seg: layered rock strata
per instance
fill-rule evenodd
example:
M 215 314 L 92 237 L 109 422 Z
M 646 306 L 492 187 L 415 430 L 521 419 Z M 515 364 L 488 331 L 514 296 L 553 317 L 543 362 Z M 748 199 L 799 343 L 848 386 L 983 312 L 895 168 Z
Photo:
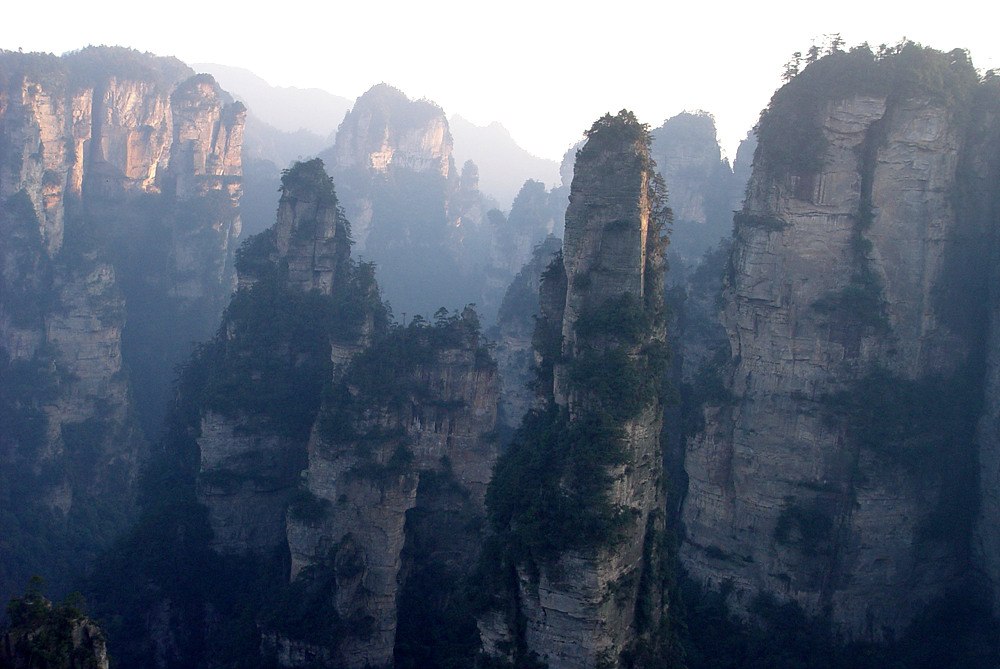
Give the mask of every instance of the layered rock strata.
M 180 359 L 163 353 L 188 346 L 195 334 L 177 324 L 197 320 L 198 337 L 205 335 L 205 318 L 162 318 L 163 310 L 216 317 L 232 285 L 231 255 L 239 227 L 241 107 L 231 104 L 211 78 L 197 77 L 179 61 L 101 46 L 61 56 L 4 52 L 0 56 L 0 203 L 4 209 L 2 276 L 0 295 L 0 355 L 4 364 L 3 394 L 12 400 L 3 412 L 34 425 L 29 431 L 15 427 L 2 438 L 4 468 L 31 490 L 21 495 L 18 483 L 2 486 L 18 498 L 17 506 L 38 504 L 56 514 L 46 540 L 57 546 L 60 522 L 85 523 L 100 517 L 107 527 L 120 528 L 144 448 L 135 407 L 153 407 L 134 400 L 155 386 L 154 397 L 163 398 L 169 389 L 169 372 Z M 70 570 L 111 537 L 93 528 L 76 531 L 89 538 L 71 550 Z M 16 369 L 34 375 L 30 387 L 14 388 L 21 373 L 7 374 Z M 13 517 L 36 518 L 45 511 L 20 509 Z M 63 587 L 61 572 L 50 576 L 57 589 Z M 50 557 L 48 570 L 65 559 Z M 158 367 L 148 360 L 167 357 Z M 164 329 L 160 318 L 178 327 Z M 91 520 L 72 520 L 78 512 Z
M 976 382 L 973 367 L 978 356 L 977 255 L 983 248 L 982 227 L 960 212 L 959 164 L 968 141 L 959 97 L 939 90 L 908 88 L 898 74 L 908 68 L 948 69 L 945 89 L 970 91 L 976 79 L 964 59 L 945 66 L 951 56 L 909 45 L 903 54 L 878 61 L 862 50 L 833 55 L 816 63 L 776 94 L 761 121 L 760 140 L 744 209 L 738 213 L 722 313 L 732 352 L 727 396 L 704 405 L 705 431 L 687 443 L 686 466 L 689 486 L 681 518 L 688 532 L 679 556 L 692 578 L 711 587 L 732 583 L 731 603 L 744 613 L 764 593 L 802 606 L 809 614 L 826 616 L 849 635 L 876 638 L 900 632 L 921 607 L 947 591 L 965 571 L 971 499 L 962 492 L 975 484 L 968 476 L 973 449 L 966 396 Z M 826 84 L 839 75 L 839 87 Z

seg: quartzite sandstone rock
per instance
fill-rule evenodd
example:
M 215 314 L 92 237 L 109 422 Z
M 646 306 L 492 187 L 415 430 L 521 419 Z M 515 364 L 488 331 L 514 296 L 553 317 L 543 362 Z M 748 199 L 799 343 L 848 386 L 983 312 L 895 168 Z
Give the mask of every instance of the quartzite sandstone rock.
M 43 54 L 0 53 L 0 203 L 5 208 L 0 313 L 0 353 L 12 366 L 31 367 L 54 374 L 51 395 L 41 402 L 15 400 L 16 411 L 26 419 L 40 411 L 44 435 L 37 450 L 23 431 L 10 437 L 3 456 L 8 471 L 46 472 L 22 502 L 47 505 L 64 513 L 64 520 L 90 507 L 98 514 L 126 514 L 144 448 L 132 389 L 158 385 L 165 395 L 174 360 L 167 360 L 162 378 L 133 378 L 143 364 L 142 345 L 128 349 L 125 327 L 141 333 L 148 316 L 174 299 L 181 312 L 219 311 L 221 295 L 232 288 L 231 253 L 239 228 L 241 106 L 232 104 L 210 78 L 197 77 L 178 61 L 101 46 L 57 57 Z M 189 210 L 218 190 L 225 205 L 209 216 L 194 217 Z M 154 349 L 189 346 L 188 332 L 160 332 Z M 166 221 L 168 238 L 138 249 L 135 240 L 147 238 Z M 92 557 L 92 542 L 104 541 L 96 530 L 70 561 Z M 137 286 L 155 284 L 163 300 L 158 304 Z M 63 575 L 57 569 L 49 577 L 60 588 Z M 112 524 L 122 521 L 105 515 L 102 522 Z M 148 260 L 137 272 L 138 256 Z
M 809 614 L 827 616 L 850 635 L 877 638 L 899 632 L 923 605 L 953 586 L 963 567 L 961 542 L 930 538 L 925 528 L 949 493 L 943 471 L 962 466 L 958 460 L 921 475 L 884 451 L 862 445 L 849 416 L 846 423 L 831 418 L 831 399 L 844 390 L 856 394 L 859 381 L 881 373 L 903 385 L 931 377 L 954 378 L 977 345 L 945 315 L 939 297 L 952 282 L 949 259 L 977 245 L 955 210 L 956 172 L 966 135 L 955 107 L 937 96 L 848 91 L 831 97 L 815 112 L 825 147 L 815 173 L 801 173 L 768 163 L 767 146 L 759 147 L 744 209 L 738 216 L 722 318 L 729 335 L 733 361 L 728 387 L 735 397 L 731 404 L 705 407 L 706 430 L 688 443 L 686 462 L 689 485 L 682 516 L 687 532 L 679 557 L 693 580 L 714 587 L 731 582 L 735 608 L 745 613 L 756 595 L 766 593 L 799 603 Z M 919 448 L 911 441 L 899 448 Z
M 607 116 L 593 125 L 588 142 L 578 153 L 567 213 L 563 251 L 546 273 L 540 292 L 541 328 L 552 327 L 562 352 L 554 362 L 552 386 L 542 389 L 543 396 L 568 415 L 568 428 L 589 423 L 606 410 L 593 389 L 575 379 L 576 362 L 620 350 L 633 361 L 644 361 L 650 346 L 664 341 L 662 298 L 662 214 L 657 203 L 646 130 L 626 111 L 615 117 Z M 611 438 L 623 454 L 623 461 L 608 467 L 607 500 L 629 518 L 621 525 L 622 540 L 579 545 L 538 560 L 521 555 L 516 564 L 516 592 L 507 592 L 517 619 L 487 613 L 479 622 L 484 649 L 492 655 L 507 656 L 518 647 L 554 668 L 618 666 L 640 637 L 649 633 L 636 618 L 637 603 L 657 550 L 646 544 L 662 524 L 662 451 L 659 443 L 663 409 L 654 390 L 654 398 L 642 397 L 640 407 L 620 423 L 621 431 Z M 622 302 L 645 308 L 650 324 L 641 341 L 619 340 L 616 330 L 595 334 L 589 321 L 586 332 L 579 328 L 580 319 Z M 643 592 L 657 602 L 651 606 L 656 618 L 664 612 L 658 595 Z M 591 445 L 569 443 L 566 447 L 583 449 Z M 559 483 L 573 480 L 567 472 Z

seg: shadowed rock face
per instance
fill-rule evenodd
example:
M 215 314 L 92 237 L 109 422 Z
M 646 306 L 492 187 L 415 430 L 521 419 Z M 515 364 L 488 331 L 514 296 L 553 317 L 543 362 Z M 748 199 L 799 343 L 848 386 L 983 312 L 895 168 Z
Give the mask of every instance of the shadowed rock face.
M 296 405 L 318 407 L 320 398 L 305 395 L 319 392 L 335 361 L 340 367 L 363 348 L 373 330 L 373 313 L 362 313 L 356 327 L 339 336 L 327 330 L 333 325 L 321 310 L 311 312 L 308 305 L 293 305 L 294 298 L 312 294 L 320 305 L 343 295 L 351 277 L 349 225 L 340 210 L 332 183 L 318 158 L 285 171 L 275 226 L 246 242 L 237 261 L 239 291 L 227 313 L 216 344 L 236 368 L 244 357 L 251 377 L 259 378 L 263 390 L 272 391 L 295 378 Z M 296 429 L 284 429 L 272 419 L 295 410 L 285 405 L 264 415 L 245 403 L 225 412 L 202 407 L 199 428 L 200 473 L 199 498 L 208 510 L 214 536 L 213 548 L 222 553 L 238 555 L 245 552 L 264 554 L 286 544 L 285 521 L 290 491 L 298 485 L 300 472 L 307 467 L 306 443 L 314 415 L 305 415 Z M 318 330 L 314 343 L 320 350 L 298 341 L 298 330 Z M 280 335 L 267 335 L 268 319 L 277 319 Z M 308 367 L 320 370 L 309 374 Z
M 430 544 L 448 552 L 449 570 L 457 581 L 468 571 L 481 537 L 475 527 L 482 519 L 485 490 L 499 449 L 495 436 L 498 377 L 470 323 L 460 319 L 441 330 L 407 329 L 361 355 L 345 373 L 347 396 L 341 405 L 324 407 L 331 419 L 346 422 L 337 427 L 330 421 L 318 427 L 310 438 L 306 490 L 328 510 L 322 516 L 289 518 L 288 541 L 292 559 L 292 578 L 312 579 L 321 571 L 334 580 L 336 611 L 344 620 L 366 621 L 367 628 L 349 630 L 333 654 L 347 667 L 386 666 L 391 663 L 396 642 L 400 599 L 407 573 L 414 569 L 413 546 Z M 405 340 L 426 350 L 426 360 L 416 365 L 404 363 L 395 368 L 394 385 L 407 389 L 403 397 L 391 398 L 366 382 L 364 369 L 389 355 L 387 349 Z
M 15 669 L 30 669 L 40 666 L 56 666 L 79 667 L 83 669 L 108 669 L 109 664 L 103 633 L 96 623 L 71 604 L 53 604 L 36 591 L 29 590 L 23 597 L 12 600 L 8 607 L 8 619 L 0 632 L 0 661 L 4 667 Z
M 662 411 L 658 392 L 635 398 L 635 405 L 623 410 L 626 399 L 605 397 L 596 378 L 586 377 L 587 365 L 596 360 L 605 374 L 636 375 L 633 380 L 645 387 L 648 373 L 657 379 L 651 351 L 663 340 L 661 215 L 649 160 L 648 134 L 629 112 L 606 117 L 596 123 L 577 158 L 567 214 L 563 251 L 546 270 L 541 284 L 539 333 L 541 408 L 526 419 L 525 426 L 555 420 L 553 431 L 569 435 L 559 449 L 582 452 L 606 448 L 621 455 L 609 460 L 554 456 L 554 475 L 534 470 L 531 452 L 544 461 L 544 430 L 517 435 L 505 462 L 501 460 L 491 488 L 494 519 L 504 544 L 547 546 L 545 553 L 508 551 L 504 558 L 514 571 L 505 592 L 520 623 L 496 611 L 479 619 L 485 652 L 519 661 L 534 654 L 551 667 L 619 666 L 624 654 L 641 638 L 649 640 L 651 619 L 640 620 L 637 601 L 647 596 L 658 603 L 652 609 L 661 613 L 662 593 L 647 590 L 656 551 L 649 542 L 662 526 L 662 454 L 659 441 Z M 618 539 L 577 535 L 547 538 L 523 533 L 524 526 L 533 522 L 530 515 L 521 516 L 518 488 L 533 489 L 536 477 L 554 476 L 555 482 L 538 484 L 544 488 L 564 486 L 569 491 L 582 484 L 582 471 L 592 469 L 606 484 L 603 500 L 629 518 L 618 527 Z M 625 312 L 643 320 L 646 326 L 623 332 Z M 603 514 L 588 506 L 594 499 L 575 510 L 574 514 L 592 514 L 599 525 Z M 607 432 L 587 432 L 595 425 L 605 426 Z M 537 514 L 532 501 L 523 502 Z M 503 508 L 512 509 L 509 521 Z
M 986 345 L 985 376 L 983 390 L 983 408 L 978 427 L 980 508 L 973 548 L 976 565 L 986 577 L 994 604 L 994 611 L 1000 610 L 1000 498 L 1000 308 L 1000 277 L 997 273 L 997 249 L 994 245 L 989 263 L 993 271 L 986 271 L 991 283 L 987 305 L 989 333 Z M 996 195 L 1000 181 L 1000 82 L 995 77 L 985 82 L 980 106 L 973 116 L 972 135 L 977 138 L 963 164 L 972 178 L 964 190 L 979 203 L 978 218 L 988 226 L 996 221 L 999 214 Z
M 531 261 L 522 268 L 508 288 L 500 307 L 497 326 L 490 332 L 490 337 L 495 343 L 494 355 L 501 378 L 500 409 L 500 422 L 510 430 L 515 429 L 535 401 L 536 393 L 530 384 L 537 361 L 532 341 L 536 318 L 541 314 L 538 296 L 542 274 L 552 261 L 561 248 L 561 241 L 553 237 L 549 237 L 535 248 Z
M 264 643 L 285 665 L 296 666 L 317 659 L 347 667 L 387 666 L 397 649 L 398 608 L 410 575 L 429 568 L 447 573 L 453 589 L 467 573 L 480 543 L 485 490 L 498 449 L 496 434 L 498 376 L 480 335 L 478 320 L 471 307 L 458 314 L 438 313 L 433 325 L 418 321 L 389 331 L 371 266 L 350 262 L 349 227 L 319 158 L 286 170 L 275 227 L 249 240 L 238 255 L 239 287 L 215 340 L 200 354 L 213 371 L 199 394 L 207 399 L 199 408 L 198 441 L 199 456 L 198 499 L 208 510 L 215 550 L 227 556 L 251 555 L 265 559 L 276 553 L 291 556 L 287 571 L 272 576 L 291 579 L 290 588 L 318 594 L 320 629 L 336 630 L 321 638 L 283 627 L 262 629 Z M 233 399 L 235 387 L 247 390 Z
M 963 165 L 970 148 L 965 97 L 905 88 L 899 80 L 876 74 L 893 63 L 851 53 L 832 56 L 778 93 L 762 119 L 761 139 L 743 211 L 738 215 L 722 315 L 732 349 L 731 404 L 705 407 L 706 430 L 688 443 L 686 462 L 689 486 L 682 514 L 687 533 L 680 560 L 695 580 L 717 586 L 726 581 L 734 585 L 733 605 L 744 612 L 762 592 L 799 603 L 811 614 L 826 614 L 850 635 L 874 638 L 901 630 L 924 604 L 949 590 L 966 571 L 974 497 L 961 494 L 976 485 L 971 465 L 975 454 L 966 395 L 978 380 L 972 368 L 981 355 L 981 277 L 988 235 L 976 210 L 982 204 L 959 197 L 970 173 Z M 812 165 L 782 163 L 774 131 L 789 120 L 785 110 L 802 96 L 817 101 L 801 123 L 812 128 Z M 961 63 L 948 71 L 950 90 L 974 91 L 975 79 Z M 938 66 L 948 56 L 928 50 L 908 52 L 924 67 Z M 854 84 L 823 87 L 840 67 Z M 922 416 L 940 406 L 948 406 L 932 422 Z
M 192 341 L 207 336 L 233 286 L 232 251 L 240 226 L 238 214 L 243 113 L 209 77 L 198 77 L 180 62 L 125 49 L 88 48 L 59 58 L 42 54 L 0 53 L 0 245 L 0 354 L 5 414 L 36 426 L 26 431 L 15 425 L 0 438 L 0 457 L 6 477 L 23 482 L 31 492 L 16 492 L 15 518 L 56 512 L 50 527 L 40 532 L 57 545 L 66 526 L 77 526 L 76 535 L 89 537 L 69 550 L 68 568 L 53 567 L 65 558 L 50 556 L 44 570 L 57 590 L 64 588 L 63 572 L 77 569 L 124 523 L 145 446 L 137 416 L 145 417 L 142 427 L 155 435 L 173 370 Z M 8 576 L 16 581 L 43 569 L 18 564 Z M 19 389 L 9 384 L 33 376 L 31 383 Z

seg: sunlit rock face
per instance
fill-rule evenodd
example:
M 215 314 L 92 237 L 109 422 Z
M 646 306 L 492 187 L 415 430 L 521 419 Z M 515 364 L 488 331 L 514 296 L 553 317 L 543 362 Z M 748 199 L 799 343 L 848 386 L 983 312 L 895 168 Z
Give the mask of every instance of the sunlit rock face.
M 157 399 L 165 398 L 176 358 L 171 353 L 208 333 L 233 285 L 232 253 L 239 230 L 240 162 L 243 113 L 209 77 L 197 77 L 179 61 L 104 46 L 63 55 L 0 53 L 0 206 L 3 210 L 0 306 L 0 356 L 3 366 L 4 413 L 35 426 L 27 431 L 15 425 L 1 439 L 0 453 L 7 475 L 28 485 L 12 517 L 30 517 L 36 505 L 62 515 L 41 533 L 56 543 L 67 522 L 88 538 L 72 550 L 65 569 L 46 566 L 46 576 L 59 588 L 64 577 L 91 558 L 97 545 L 110 540 L 107 530 L 85 529 L 97 519 L 119 529 L 130 513 L 132 492 L 145 447 L 136 410 L 151 387 Z M 42 569 L 18 563 L 10 578 L 21 579 Z M 162 328 L 156 311 L 184 314 L 171 320 L 176 330 Z M 154 375 L 147 360 L 165 357 Z M 28 385 L 14 388 L 17 377 Z
M 456 310 L 473 303 L 486 324 L 493 323 L 505 287 L 546 233 L 516 230 L 479 189 L 479 169 L 471 160 L 456 169 L 452 151 L 453 143 L 444 110 L 429 100 L 411 100 L 402 91 L 381 83 L 359 97 L 339 128 L 334 146 L 319 154 L 326 161 L 336 182 L 346 214 L 352 222 L 352 236 L 358 256 L 377 263 L 379 283 L 396 316 L 419 315 L 427 320 L 441 306 Z M 495 250 L 515 236 L 519 254 L 498 256 Z
M 428 194 L 441 200 L 447 193 L 442 187 L 457 176 L 452 155 L 452 139 L 445 114 L 438 106 L 427 100 L 412 101 L 401 91 L 386 84 L 379 84 L 360 96 L 338 130 L 335 145 L 327 158 L 339 184 L 341 174 L 350 173 L 356 178 L 349 181 L 358 181 L 359 192 L 355 193 L 342 189 L 348 216 L 352 222 L 355 242 L 359 253 L 366 249 L 376 205 L 364 182 L 369 174 L 385 180 L 393 172 L 414 173 L 429 177 L 428 184 L 439 183 L 440 192 Z
M 731 345 L 730 402 L 704 406 L 705 430 L 687 443 L 686 466 L 689 484 L 682 515 L 687 534 L 679 557 L 693 579 L 711 587 L 732 583 L 731 603 L 745 614 L 760 594 L 800 604 L 810 615 L 826 615 L 849 636 L 879 638 L 899 632 L 930 601 L 946 592 L 965 575 L 975 497 L 963 493 L 976 485 L 972 464 L 975 454 L 969 397 L 975 396 L 982 339 L 983 254 L 988 236 L 974 200 L 962 198 L 970 172 L 966 98 L 910 89 L 896 79 L 881 78 L 870 54 L 830 55 L 777 93 L 764 117 L 744 209 L 738 214 L 721 315 Z M 811 134 L 775 141 L 796 103 Z M 951 66 L 948 85 L 971 93 L 977 86 L 966 62 Z M 913 46 L 911 67 L 937 67 L 950 56 Z M 787 146 L 797 141 L 812 148 L 792 159 Z M 854 83 L 826 84 L 839 71 Z

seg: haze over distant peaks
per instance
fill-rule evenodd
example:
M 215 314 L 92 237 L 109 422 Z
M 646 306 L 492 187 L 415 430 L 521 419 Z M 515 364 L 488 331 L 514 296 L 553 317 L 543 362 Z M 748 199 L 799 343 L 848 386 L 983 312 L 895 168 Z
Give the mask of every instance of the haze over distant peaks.
M 303 129 L 327 139 L 333 134 L 352 104 L 351 100 L 320 89 L 273 86 L 265 80 L 247 69 L 217 64 L 200 63 L 191 65 L 196 71 L 210 73 L 223 87 L 245 103 L 253 115 L 283 131 L 294 132 Z
M 487 126 L 478 126 L 454 113 L 448 121 L 454 141 L 453 155 L 457 165 L 461 165 L 467 160 L 472 159 L 479 168 L 481 190 L 497 199 L 503 209 L 508 209 L 521 187 L 528 178 L 544 182 L 549 187 L 558 186 L 560 182 L 559 166 L 557 162 L 535 156 L 518 145 L 504 126 L 495 121 Z

